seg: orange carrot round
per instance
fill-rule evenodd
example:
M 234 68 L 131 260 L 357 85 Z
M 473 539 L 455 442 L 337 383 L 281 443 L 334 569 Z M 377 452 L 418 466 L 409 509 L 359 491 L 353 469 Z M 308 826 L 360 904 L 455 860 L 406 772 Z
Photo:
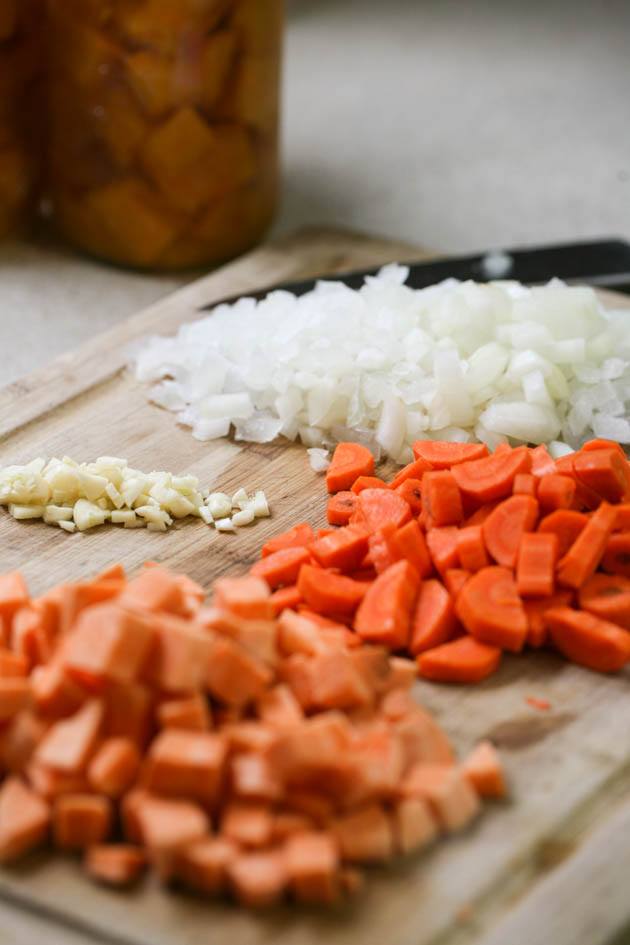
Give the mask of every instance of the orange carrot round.
M 492 558 L 501 566 L 511 568 L 515 566 L 521 540 L 525 533 L 534 530 L 538 516 L 538 503 L 533 497 L 526 495 L 514 495 L 499 504 L 485 521 L 482 526 L 485 545 Z
M 521 651 L 527 636 L 527 620 L 511 570 L 506 568 L 493 566 L 480 570 L 465 584 L 456 602 L 456 612 L 468 632 L 481 642 L 516 652 Z
M 477 683 L 488 677 L 498 669 L 501 657 L 501 650 L 497 647 L 483 643 L 469 636 L 464 636 L 420 654 L 417 659 L 420 676 L 431 680 L 449 683 Z

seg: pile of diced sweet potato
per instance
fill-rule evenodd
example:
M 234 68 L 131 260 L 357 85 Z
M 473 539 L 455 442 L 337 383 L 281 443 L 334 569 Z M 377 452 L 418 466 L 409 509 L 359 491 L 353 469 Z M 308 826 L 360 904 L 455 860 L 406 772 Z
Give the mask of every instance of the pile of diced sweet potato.
M 90 581 L 61 585 L 32 600 L 18 572 L 0 576 L 1 647 L 0 652 L 0 861 L 11 862 L 50 841 L 56 850 L 83 855 L 86 871 L 97 880 L 116 886 L 134 882 L 149 865 L 165 880 L 207 895 L 230 893 L 247 906 L 266 906 L 287 895 L 300 902 L 332 903 L 360 885 L 358 867 L 422 849 L 443 834 L 463 829 L 480 810 L 480 797 L 504 794 L 503 775 L 492 745 L 480 744 L 463 765 L 457 763 L 444 731 L 409 695 L 416 664 L 364 643 L 347 628 L 288 610 L 279 613 L 266 582 L 254 576 L 218 580 L 209 607 L 203 605 L 204 591 L 189 578 L 152 565 L 128 582 L 120 565 Z

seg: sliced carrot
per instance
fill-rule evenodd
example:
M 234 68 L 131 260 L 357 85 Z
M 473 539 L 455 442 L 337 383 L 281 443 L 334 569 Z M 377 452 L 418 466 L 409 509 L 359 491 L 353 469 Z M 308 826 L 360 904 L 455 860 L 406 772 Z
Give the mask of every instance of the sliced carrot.
M 430 555 L 436 570 L 442 575 L 448 570 L 459 567 L 460 563 L 457 548 L 457 541 L 458 529 L 454 525 L 441 528 L 432 528 L 427 531 L 426 539 Z
M 533 473 L 522 473 L 515 476 L 513 487 L 513 494 L 515 495 L 519 494 L 531 496 L 535 498 L 537 494 L 538 485 L 538 481 Z
M 55 846 L 63 850 L 83 850 L 107 840 L 112 828 L 113 814 L 111 803 L 108 798 L 99 795 L 81 794 L 66 794 L 56 799 L 53 810 L 52 830 Z
M 368 488 L 385 489 L 389 489 L 391 486 L 378 477 L 372 476 L 361 476 L 354 481 L 350 491 L 356 495 Z
M 261 554 L 263 558 L 276 552 L 287 548 L 300 547 L 305 547 L 313 541 L 314 535 L 312 527 L 307 523 L 299 523 L 288 531 L 269 539 L 262 547 Z
M 415 517 L 423 511 L 422 486 L 422 481 L 411 478 L 406 478 L 394 491 L 408 503 L 412 513 Z
M 566 554 L 560 559 L 557 570 L 557 578 L 559 585 L 578 589 L 596 570 L 607 548 L 608 542 L 615 524 L 616 514 L 615 508 L 603 501 L 599 508 L 593 514 L 585 527 Z
M 273 608 L 270 602 L 270 591 L 266 582 L 259 577 L 249 576 L 238 578 L 221 578 L 215 582 L 214 589 L 215 600 L 219 606 L 241 617 L 255 619 L 270 619 L 273 614 Z
M 327 521 L 332 525 L 348 525 L 357 507 L 357 497 L 352 491 L 342 491 L 329 498 L 327 505 Z
M 630 503 L 623 503 L 616 506 L 616 511 L 617 513 L 614 531 L 630 531 Z
M 486 549 L 483 530 L 481 525 L 463 527 L 458 531 L 456 547 L 461 568 L 471 572 L 475 572 L 490 564 Z
M 396 489 L 404 482 L 408 479 L 413 479 L 421 482 L 425 472 L 429 471 L 434 468 L 429 462 L 421 458 L 417 458 L 416 460 L 408 464 L 401 469 L 394 478 L 389 486 L 393 489 Z
M 630 631 L 630 578 L 619 575 L 609 575 L 596 573 L 579 589 L 579 604 L 581 609 L 589 612 L 602 619 L 618 625 Z
M 466 526 L 482 525 L 494 510 L 500 502 L 494 502 L 482 505 L 466 518 L 463 524 Z
M 417 521 L 413 520 L 393 532 L 388 540 L 388 544 L 398 560 L 407 560 L 416 570 L 421 578 L 428 577 L 433 571 L 431 559 L 424 535 Z
M 330 823 L 330 829 L 338 844 L 343 860 L 356 863 L 375 863 L 387 861 L 392 857 L 394 850 L 394 842 L 392 826 L 386 813 L 380 805 L 374 804 L 336 818 Z
M 305 602 L 316 612 L 324 614 L 353 614 L 366 593 L 366 585 L 345 576 L 334 574 L 309 565 L 303 565 L 298 579 L 298 588 Z
M 480 459 L 488 455 L 488 448 L 483 444 L 455 443 L 433 440 L 421 440 L 413 443 L 412 449 L 416 460 L 423 459 L 434 469 L 449 469 L 454 466 L 469 461 Z
M 536 648 L 540 648 L 548 642 L 548 633 L 543 616 L 547 610 L 559 607 L 569 607 L 573 599 L 573 594 L 569 591 L 559 591 L 549 597 L 524 599 L 523 604 L 528 622 L 527 645 Z
M 451 639 L 455 631 L 456 623 L 453 599 L 441 582 L 437 580 L 425 580 L 421 584 L 413 616 L 410 642 L 409 647 L 410 652 L 415 655 L 444 643 Z
M 503 567 L 513 568 L 516 563 L 520 542 L 524 534 L 533 530 L 536 525 L 538 514 L 538 505 L 535 498 L 525 495 L 514 495 L 499 504 L 482 525 L 484 539 L 487 550 L 497 563 Z
M 600 438 L 593 438 L 582 445 L 580 452 L 587 452 L 595 450 L 612 449 L 616 451 L 625 459 L 626 455 L 621 445 L 617 442 L 611 440 Z
M 381 643 L 393 649 L 401 649 L 407 645 L 410 631 L 411 613 L 417 593 L 419 580 L 417 572 L 407 560 L 398 562 L 382 573 L 368 589 L 357 611 L 354 623 L 355 630 L 362 639 L 374 643 Z
M 276 617 L 285 609 L 295 609 L 302 602 L 302 598 L 296 583 L 279 589 L 272 594 L 270 599 L 272 603 L 274 614 Z
M 449 832 L 461 830 L 479 813 L 480 807 L 478 795 L 462 772 L 455 767 L 443 765 L 417 764 L 405 777 L 402 786 L 404 796 L 421 798 L 428 802 L 440 825 Z
M 369 533 L 355 526 L 347 526 L 336 531 L 330 535 L 316 541 L 308 548 L 313 557 L 325 568 L 335 568 L 343 572 L 351 571 L 360 567 L 368 550 Z
M 608 539 L 601 563 L 603 569 L 610 573 L 630 577 L 630 532 L 622 532 L 613 535 Z
M 21 573 L 17 571 L 0 574 L 0 615 L 12 618 L 13 615 L 19 608 L 28 604 L 30 599 L 27 587 Z
M 574 662 L 600 672 L 618 672 L 630 661 L 630 633 L 616 625 L 585 612 L 579 612 L 569 608 L 557 608 L 546 611 L 544 619 L 553 643 L 560 652 Z
M 452 468 L 453 475 L 459 487 L 464 494 L 478 501 L 489 502 L 511 495 L 516 474 L 529 472 L 531 468 L 531 457 L 526 447 L 519 447 L 507 453 L 495 453 L 484 458 L 462 463 Z
M 456 568 L 446 571 L 443 578 L 444 584 L 452 598 L 456 599 L 462 588 L 472 575 L 473 572 L 462 568 Z
M 538 532 L 555 534 L 558 540 L 558 557 L 562 558 L 573 544 L 588 522 L 588 517 L 583 513 L 573 510 L 558 510 L 543 518 L 538 525 Z
M 541 511 L 545 514 L 562 509 L 570 509 L 573 504 L 576 492 L 576 484 L 575 480 L 567 476 L 555 474 L 545 476 L 540 479 L 537 496 Z
M 481 642 L 516 652 L 521 650 L 525 642 L 527 634 L 527 620 L 512 573 L 509 569 L 493 566 L 482 570 L 473 575 L 463 588 L 456 602 L 456 613 L 470 634 Z
M 480 797 L 503 798 L 507 792 L 503 768 L 498 754 L 493 744 L 488 741 L 481 741 L 472 751 L 464 761 L 461 767 L 462 771 Z
M 536 533 L 526 533 L 522 537 L 518 553 L 516 576 L 518 593 L 525 597 L 544 597 L 553 594 L 555 582 L 555 569 L 558 553 L 558 541 L 557 536 L 551 533 L 540 532 Z
M 298 902 L 311 903 L 331 903 L 336 901 L 340 894 L 339 874 L 340 864 L 339 851 L 333 836 L 324 832 L 305 832 L 292 835 L 288 838 L 285 849 L 285 854 L 289 886 L 291 892 Z
M 365 524 L 368 530 L 374 532 L 391 522 L 398 529 L 412 518 L 409 503 L 397 493 L 391 490 L 373 489 L 367 489 L 360 493 L 356 501 L 356 510 L 352 518 L 359 524 Z
M 543 444 L 530 450 L 531 464 L 531 473 L 537 478 L 539 478 L 556 472 L 556 465 L 549 453 L 546 446 Z
M 428 519 L 432 527 L 438 527 L 459 525 L 463 518 L 462 497 L 454 475 L 448 470 L 443 470 L 425 473 L 422 484 L 422 493 Z
M 420 675 L 431 680 L 450 683 L 473 683 L 480 682 L 496 671 L 500 663 L 501 651 L 498 647 L 486 644 L 466 635 L 421 653 L 417 660 Z
M 601 496 L 585 484 L 582 480 L 578 478 L 575 469 L 575 459 L 577 454 L 573 453 L 562 457 L 556 461 L 556 472 L 560 474 L 575 479 L 576 491 L 574 502 L 574 507 L 578 510 L 587 509 L 591 510 L 597 508 L 601 502 Z
M 373 476 L 375 465 L 373 454 L 364 446 L 356 443 L 342 442 L 336 446 L 329 468 L 326 473 L 326 483 L 328 492 L 334 493 L 350 489 L 354 482 L 361 476 Z
M 127 887 L 138 881 L 147 865 L 145 853 L 138 847 L 125 844 L 97 844 L 87 849 L 84 861 L 84 869 L 91 878 L 105 885 L 117 888 Z
M 261 559 L 252 566 L 250 574 L 264 580 L 272 590 L 288 585 L 295 585 L 301 566 L 310 561 L 309 549 L 297 547 L 283 549 Z M 367 548 L 367 537 L 364 544 Z
M 583 451 L 576 454 L 573 467 L 578 480 L 606 501 L 614 503 L 630 499 L 630 468 L 624 455 L 615 448 L 607 448 Z
M 87 771 L 87 777 L 91 786 L 96 792 L 115 799 L 121 796 L 134 782 L 140 766 L 140 756 L 137 746 L 131 739 L 119 738 L 109 738 L 102 743 L 92 759 Z
M 70 718 L 59 721 L 52 725 L 41 741 L 35 753 L 35 759 L 40 763 L 64 773 L 77 774 L 83 771 L 96 746 L 103 725 L 104 707 L 100 700 L 89 700 Z
M 11 776 L 6 779 L 0 787 L 0 863 L 11 862 L 43 844 L 47 836 L 50 822 L 50 810 L 48 804 L 19 778 Z

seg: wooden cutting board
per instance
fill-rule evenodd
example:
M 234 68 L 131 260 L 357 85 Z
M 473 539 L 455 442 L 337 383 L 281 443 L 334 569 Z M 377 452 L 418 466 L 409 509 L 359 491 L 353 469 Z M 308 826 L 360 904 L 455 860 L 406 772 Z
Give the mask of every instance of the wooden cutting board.
M 232 907 L 165 892 L 152 883 L 131 894 L 110 893 L 85 881 L 76 862 L 46 855 L 20 868 L 0 871 L 0 897 L 21 907 L 19 941 L 39 940 L 45 927 L 49 942 L 109 941 L 134 945 L 264 945 L 271 940 L 279 945 L 431 945 L 482 942 L 537 945 L 593 945 L 610 941 L 630 918 L 627 884 L 630 862 L 630 698 L 627 675 L 605 679 L 545 654 L 507 658 L 500 673 L 474 690 L 417 684 L 417 696 L 434 712 L 461 752 L 488 736 L 502 749 L 511 785 L 511 801 L 490 806 L 473 829 L 406 864 L 372 874 L 367 891 L 355 904 L 328 914 L 285 909 L 257 917 Z M 234 535 L 219 535 L 199 522 L 181 523 L 166 535 L 109 527 L 71 536 L 37 523 L 15 523 L 3 510 L 0 514 L 0 570 L 22 568 L 35 594 L 57 581 L 87 576 L 116 560 L 133 569 L 146 559 L 165 561 L 207 585 L 223 572 L 244 570 L 265 538 L 302 518 L 323 525 L 324 491 L 322 480 L 310 471 L 302 448 L 284 443 L 245 446 L 224 440 L 202 445 L 174 423 L 174 416 L 146 403 L 145 392 L 124 369 L 129 344 L 145 334 L 170 333 L 209 302 L 286 280 L 424 255 L 410 246 L 338 232 L 310 231 L 259 250 L 185 288 L 38 372 L 0 392 L 0 464 L 28 461 L 38 455 L 68 455 L 84 461 L 106 454 L 122 455 L 139 468 L 193 471 L 204 484 L 229 491 L 239 486 L 265 488 L 274 516 Z M 529 696 L 550 700 L 551 708 L 542 712 L 526 702 Z M 629 300 L 616 296 L 619 306 L 630 307 Z

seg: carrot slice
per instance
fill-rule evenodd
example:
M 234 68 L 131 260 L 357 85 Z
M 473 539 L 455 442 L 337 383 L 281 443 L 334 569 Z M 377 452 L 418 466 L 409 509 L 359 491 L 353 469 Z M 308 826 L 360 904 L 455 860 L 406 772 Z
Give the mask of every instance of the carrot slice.
M 368 530 L 373 532 L 389 523 L 393 524 L 397 529 L 410 520 L 412 516 L 409 503 L 397 493 L 390 490 L 374 489 L 367 489 L 360 493 L 356 500 L 356 511 L 353 519 L 359 524 L 365 524 Z
M 501 566 L 511 568 L 515 566 L 520 543 L 525 533 L 532 531 L 535 527 L 538 516 L 538 505 L 536 500 L 530 496 L 524 495 L 514 495 L 498 505 L 482 525 L 484 541 L 487 549 L 496 562 Z
M 501 657 L 501 649 L 479 641 L 469 636 L 464 636 L 421 653 L 417 659 L 420 676 L 431 680 L 450 683 L 477 683 L 486 678 L 497 670 Z
M 421 584 L 413 615 L 409 651 L 415 655 L 445 643 L 454 635 L 456 623 L 453 599 L 441 582 L 437 580 L 426 580 Z
M 454 525 L 441 528 L 431 528 L 426 534 L 427 545 L 434 565 L 437 571 L 442 575 L 448 570 L 458 567 L 460 563 L 457 548 L 457 540 L 458 530 Z
M 558 540 L 555 534 L 540 532 L 523 534 L 518 553 L 516 576 L 518 593 L 526 597 L 540 597 L 549 596 L 553 593 L 555 581 L 555 568 L 558 551 Z
M 592 510 L 597 508 L 601 502 L 601 496 L 596 492 L 587 486 L 582 480 L 578 478 L 575 469 L 575 461 L 577 454 L 573 453 L 562 457 L 556 461 L 556 473 L 573 478 L 576 485 L 576 492 L 574 502 L 574 507 L 579 510 L 584 509 Z
M 524 599 L 523 604 L 528 622 L 527 645 L 536 648 L 540 648 L 548 643 L 548 632 L 544 620 L 544 615 L 547 610 L 560 607 L 569 607 L 573 599 L 573 594 L 569 591 L 559 591 L 550 596 L 543 598 L 534 598 Z
M 630 661 L 630 633 L 611 623 L 586 612 L 579 612 L 569 608 L 556 608 L 547 611 L 543 616 L 555 647 L 570 660 L 588 668 L 601 672 L 618 672 Z
M 309 565 L 303 565 L 298 579 L 298 589 L 305 602 L 316 612 L 324 614 L 353 614 L 366 593 L 366 585 L 345 576 L 334 574 Z
M 602 619 L 618 625 L 630 631 L 630 578 L 617 575 L 608 575 L 597 573 L 588 580 L 579 591 L 579 604 L 581 609 L 589 612 Z
M 384 489 L 388 489 L 391 487 L 378 477 L 372 476 L 361 476 L 354 481 L 350 491 L 357 495 L 365 489 L 369 488 Z
M 500 502 L 494 502 L 485 504 L 476 509 L 465 521 L 463 525 L 467 526 L 482 525 L 494 510 Z
M 294 584 L 277 590 L 272 594 L 270 599 L 272 603 L 274 614 L 276 617 L 285 609 L 295 609 L 302 602 L 302 598 L 296 584 Z
M 326 473 L 326 483 L 328 492 L 333 493 L 350 489 L 354 482 L 361 476 L 370 476 L 374 474 L 375 463 L 373 455 L 365 446 L 356 443 L 342 442 L 336 446 L 329 468 Z
M 39 846 L 45 841 L 50 823 L 50 810 L 48 804 L 19 778 L 11 776 L 6 779 L 0 788 L 0 864 L 13 861 Z
M 488 741 L 481 741 L 472 751 L 464 761 L 461 767 L 462 772 L 472 785 L 479 797 L 503 798 L 507 792 L 502 765 L 498 754 L 493 744 Z
M 569 477 L 557 474 L 553 474 L 542 477 L 539 482 L 537 497 L 542 513 L 549 513 L 561 509 L 569 509 L 573 504 L 576 492 L 576 481 Z
M 621 533 L 612 535 L 607 542 L 606 547 L 601 563 L 604 570 L 613 574 L 630 577 L 630 532 L 623 532 Z
M 585 527 L 569 550 L 559 562 L 557 572 L 557 579 L 560 585 L 573 588 L 579 588 L 596 570 L 606 550 L 608 542 L 615 524 L 616 514 L 615 508 L 604 501 L 593 514 Z
M 588 522 L 588 517 L 583 513 L 573 510 L 558 510 L 540 520 L 537 532 L 555 534 L 558 540 L 558 557 L 562 558 L 573 544 Z
M 395 489 L 408 479 L 413 479 L 421 482 L 425 472 L 429 471 L 433 468 L 431 464 L 422 458 L 418 458 L 413 462 L 403 467 L 397 474 L 392 481 L 390 485 L 391 489 Z
M 354 627 L 359 636 L 363 639 L 373 643 L 381 643 L 393 649 L 401 649 L 407 645 L 410 631 L 411 612 L 418 589 L 418 574 L 407 560 L 398 562 L 382 573 L 369 588 L 359 607 L 355 618 Z
M 626 455 L 621 445 L 617 442 L 611 440 L 599 438 L 593 438 L 595 439 L 585 442 L 581 448 L 580 452 L 587 452 L 595 450 L 610 449 L 617 451 L 624 460 Z
M 529 472 L 531 468 L 531 457 L 526 447 L 519 447 L 509 452 L 495 453 L 484 458 L 454 466 L 452 472 L 459 487 L 464 494 L 481 502 L 488 502 L 503 498 L 511 494 L 516 474 Z
M 482 526 L 477 524 L 460 529 L 457 535 L 457 553 L 462 568 L 470 572 L 476 572 L 490 564 L 486 550 Z
M 418 516 L 423 511 L 422 488 L 422 483 L 419 479 L 407 478 L 393 491 L 407 501 L 414 516 Z
M 531 473 L 522 473 L 515 476 L 513 487 L 513 494 L 515 495 L 519 494 L 531 496 L 535 498 L 537 494 L 538 484 L 538 479 Z
M 525 642 L 527 634 L 527 619 L 511 571 L 506 568 L 493 566 L 483 569 L 472 576 L 461 591 L 456 603 L 456 612 L 466 629 L 479 641 L 516 652 L 521 650 Z
M 463 518 L 463 510 L 461 494 L 453 473 L 448 470 L 425 473 L 422 484 L 422 494 L 428 520 L 432 526 L 437 527 L 459 525 Z
M 421 578 L 428 577 L 433 571 L 431 559 L 424 535 L 417 521 L 413 520 L 393 532 L 387 540 L 389 547 L 393 552 L 397 560 L 405 559 L 415 568 Z
M 412 448 L 416 460 L 423 459 L 434 469 L 447 469 L 465 462 L 480 459 L 488 456 L 488 450 L 485 444 L 455 443 L 443 441 L 429 440 L 421 440 L 413 443 Z
M 272 590 L 282 586 L 295 584 L 302 566 L 310 561 L 310 553 L 306 548 L 294 547 L 280 550 L 257 561 L 250 570 L 250 574 L 264 580 Z
M 343 572 L 351 571 L 360 567 L 368 550 L 369 533 L 355 526 L 348 526 L 314 542 L 309 549 L 314 558 L 325 568 L 335 568 Z
M 531 472 L 533 476 L 539 478 L 556 472 L 556 465 L 549 453 L 546 446 L 543 444 L 530 450 L 531 463 L 532 465 Z
M 627 458 L 615 448 L 611 448 L 582 451 L 575 456 L 573 467 L 578 480 L 605 500 L 614 503 L 630 498 L 630 469 Z
M 264 558 L 278 551 L 288 548 L 301 547 L 305 547 L 313 541 L 314 535 L 312 527 L 307 523 L 299 523 L 288 531 L 280 534 L 270 539 L 262 546 L 261 555 Z
M 473 572 L 462 568 L 456 568 L 446 571 L 443 578 L 445 586 L 453 599 L 456 599 L 464 585 L 472 575 Z
M 342 491 L 333 496 L 328 500 L 327 507 L 327 521 L 332 525 L 347 525 L 350 521 L 356 509 L 357 503 L 357 497 L 352 491 Z
M 630 531 L 630 503 L 623 503 L 616 506 L 617 515 L 615 525 L 615 531 Z

